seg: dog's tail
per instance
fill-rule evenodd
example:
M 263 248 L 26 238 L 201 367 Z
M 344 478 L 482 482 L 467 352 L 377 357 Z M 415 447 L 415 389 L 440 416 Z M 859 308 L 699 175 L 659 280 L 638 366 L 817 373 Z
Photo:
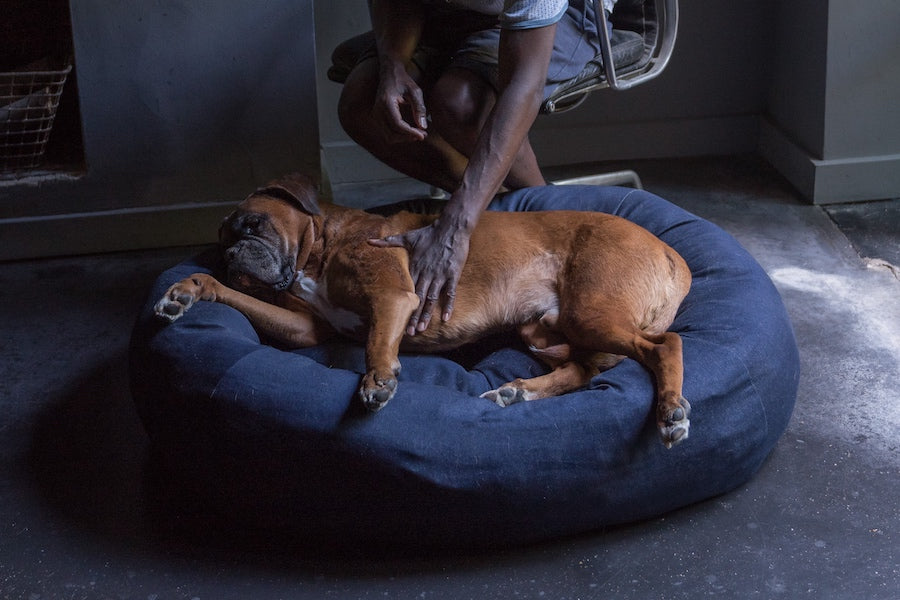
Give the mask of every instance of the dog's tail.
M 570 361 L 572 356 L 572 349 L 570 344 L 566 343 L 562 343 L 543 348 L 539 348 L 533 345 L 529 345 L 529 350 L 539 358 L 551 365 L 561 364 Z

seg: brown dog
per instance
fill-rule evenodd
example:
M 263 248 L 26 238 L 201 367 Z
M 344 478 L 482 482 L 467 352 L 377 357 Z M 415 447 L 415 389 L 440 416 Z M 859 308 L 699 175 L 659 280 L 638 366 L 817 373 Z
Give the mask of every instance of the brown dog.
M 450 350 L 499 330 L 516 328 L 530 348 L 553 369 L 547 375 L 512 381 L 481 395 L 502 406 L 561 394 L 586 385 L 593 375 L 618 363 L 624 357 L 634 358 L 654 374 L 657 387 L 657 426 L 667 448 L 688 437 L 690 404 L 682 397 L 683 368 L 680 336 L 667 330 L 691 284 L 689 268 L 677 253 L 646 230 L 622 218 L 600 213 L 563 211 L 537 212 L 484 212 L 471 238 L 468 258 L 457 287 L 454 313 L 450 321 L 433 320 L 426 330 L 409 337 L 404 330 L 419 301 L 408 268 L 408 256 L 404 249 L 374 247 L 366 241 L 426 226 L 437 217 L 400 212 L 388 218 L 317 201 L 314 185 L 304 176 L 294 175 L 278 180 L 250 195 L 223 223 L 219 235 L 228 269 L 229 288 L 207 274 L 196 274 L 173 285 L 155 307 L 157 315 L 174 322 L 197 300 L 217 301 L 241 310 L 261 333 L 289 347 L 314 346 L 335 331 L 366 343 L 366 370 L 358 393 L 369 410 L 381 409 L 396 392 L 399 350 L 433 352 Z

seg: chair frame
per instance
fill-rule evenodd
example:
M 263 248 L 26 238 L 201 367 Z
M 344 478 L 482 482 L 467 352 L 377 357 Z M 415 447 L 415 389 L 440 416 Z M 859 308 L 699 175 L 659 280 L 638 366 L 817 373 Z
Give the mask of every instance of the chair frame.
M 654 52 L 646 66 L 633 74 L 629 74 L 621 79 L 616 74 L 612 59 L 612 51 L 605 10 L 595 10 L 595 16 L 601 43 L 601 53 L 603 57 L 607 86 L 617 91 L 624 91 L 653 79 L 659 75 L 666 67 L 673 52 L 678 30 L 678 0 L 657 0 L 657 14 L 658 30 L 661 37 Z M 602 4 L 599 0 L 595 0 L 595 6 Z
M 609 88 L 615 91 L 624 91 L 656 78 L 666 67 L 673 53 L 678 27 L 678 0 L 656 0 L 657 31 L 655 43 L 652 47 L 649 58 L 637 69 L 629 70 L 626 66 L 623 73 L 617 73 L 612 56 L 612 48 L 606 12 L 602 6 L 602 0 L 594 0 L 595 10 L 595 23 L 599 34 L 600 48 L 605 76 L 591 84 L 570 91 L 546 102 L 542 107 L 544 114 L 555 114 L 565 112 L 576 108 L 582 104 L 590 93 L 597 90 Z M 553 181 L 553 185 L 624 185 L 643 190 L 643 185 L 637 173 L 631 169 L 613 172 L 597 174 Z
M 569 111 L 579 106 L 592 91 L 609 88 L 618 91 L 625 91 L 658 77 L 666 67 L 672 55 L 677 37 L 679 11 L 678 0 L 655 0 L 657 29 L 655 42 L 650 49 L 650 54 L 637 69 L 630 70 L 628 65 L 617 74 L 612 56 L 612 45 L 608 27 L 608 18 L 602 6 L 602 0 L 594 0 L 595 9 L 594 14 L 596 26 L 598 30 L 604 77 L 598 78 L 594 82 L 571 90 L 542 104 L 542 113 L 553 114 Z

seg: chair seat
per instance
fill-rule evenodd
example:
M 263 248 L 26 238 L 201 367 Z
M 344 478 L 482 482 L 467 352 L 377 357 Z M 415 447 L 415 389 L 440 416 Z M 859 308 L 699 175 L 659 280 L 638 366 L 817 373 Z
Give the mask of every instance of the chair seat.
M 602 56 L 599 52 L 577 76 L 561 83 L 542 104 L 541 111 L 548 114 L 559 112 L 573 108 L 579 104 L 588 93 L 605 86 L 606 78 Z M 643 36 L 636 32 L 632 31 L 614 29 L 610 37 L 613 61 L 618 76 L 625 75 L 642 67 L 645 54 L 645 44 Z

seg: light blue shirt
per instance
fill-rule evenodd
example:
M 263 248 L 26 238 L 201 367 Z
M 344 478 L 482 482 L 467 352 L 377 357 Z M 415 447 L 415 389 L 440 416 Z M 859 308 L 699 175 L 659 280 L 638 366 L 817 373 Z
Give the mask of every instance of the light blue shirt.
M 503 10 L 500 16 L 500 24 L 503 29 L 527 29 L 541 27 L 553 24 L 560 20 L 568 7 L 568 0 L 505 0 Z

